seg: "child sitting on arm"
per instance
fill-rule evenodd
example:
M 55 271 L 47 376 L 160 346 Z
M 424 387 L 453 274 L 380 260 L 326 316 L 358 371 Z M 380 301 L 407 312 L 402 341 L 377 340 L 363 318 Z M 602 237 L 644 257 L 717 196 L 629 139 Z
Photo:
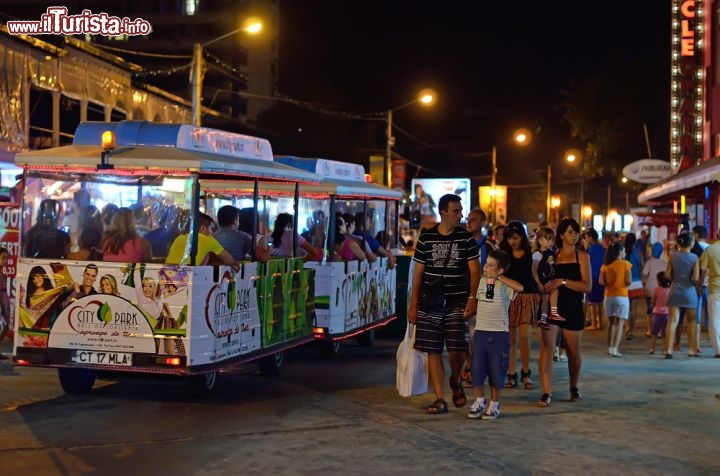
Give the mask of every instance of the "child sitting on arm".
M 536 237 L 537 249 L 532 256 L 532 271 L 533 277 L 537 283 L 540 290 L 543 290 L 546 283 L 553 279 L 555 268 L 555 253 L 553 248 L 555 239 L 555 233 L 550 227 L 540 227 L 537 232 Z M 543 329 L 549 329 L 548 316 L 548 302 L 550 307 L 549 312 L 551 320 L 564 321 L 565 319 L 558 314 L 557 305 L 559 290 L 556 288 L 549 292 L 541 292 L 542 299 L 540 311 L 540 319 L 537 326 Z
M 508 309 L 511 301 L 517 293 L 523 291 L 523 285 L 516 281 L 502 276 L 511 262 L 508 254 L 501 250 L 491 250 L 488 254 L 476 295 L 478 302 L 476 317 L 475 331 L 473 336 L 472 379 L 476 395 L 476 399 L 469 411 L 467 418 L 493 420 L 500 415 L 500 390 L 504 387 L 506 374 L 508 369 L 510 344 Z M 484 385 L 487 376 L 491 389 L 491 399 L 488 403 L 484 396 Z

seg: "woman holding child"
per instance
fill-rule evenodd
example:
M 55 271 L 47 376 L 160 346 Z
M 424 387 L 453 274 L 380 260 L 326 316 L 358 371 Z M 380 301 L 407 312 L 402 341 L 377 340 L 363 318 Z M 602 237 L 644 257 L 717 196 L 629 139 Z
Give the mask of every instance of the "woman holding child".
M 585 321 L 583 303 L 583 294 L 591 291 L 592 283 L 590 272 L 590 262 L 588 254 L 578 248 L 580 229 L 578 222 L 571 218 L 564 218 L 557 227 L 556 246 L 558 250 L 555 261 L 555 277 L 545 285 L 544 291 L 549 292 L 558 288 L 558 311 L 565 321 L 548 321 L 549 329 L 541 331 L 541 343 L 539 361 L 540 376 L 543 394 L 537 406 L 546 407 L 552 404 L 552 356 L 555 349 L 557 334 L 561 331 L 565 342 L 568 363 L 570 386 L 570 402 L 576 402 L 582 400 L 578 385 L 582 362 L 580 351 L 580 344 Z

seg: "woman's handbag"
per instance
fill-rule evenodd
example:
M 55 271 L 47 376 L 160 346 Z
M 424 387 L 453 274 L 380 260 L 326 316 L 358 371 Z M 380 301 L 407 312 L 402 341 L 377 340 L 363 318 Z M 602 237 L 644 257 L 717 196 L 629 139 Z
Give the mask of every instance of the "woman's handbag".
M 401 396 L 406 397 L 427 393 L 428 389 L 427 364 L 427 354 L 413 348 L 414 344 L 416 326 L 408 322 L 405 337 L 399 346 L 397 351 L 396 386 L 398 391 Z

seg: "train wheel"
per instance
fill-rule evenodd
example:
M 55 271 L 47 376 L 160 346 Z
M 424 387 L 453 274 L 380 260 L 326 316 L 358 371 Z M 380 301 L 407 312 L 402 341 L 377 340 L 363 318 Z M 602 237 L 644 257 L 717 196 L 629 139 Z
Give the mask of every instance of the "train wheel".
M 357 343 L 361 346 L 369 347 L 373 345 L 375 337 L 375 329 L 371 329 L 357 336 Z
M 68 394 L 81 394 L 88 393 L 92 390 L 96 377 L 95 371 L 89 369 L 77 368 L 59 368 L 58 371 L 59 380 L 62 388 Z
M 195 396 L 202 397 L 208 396 L 212 394 L 216 388 L 219 377 L 219 371 L 214 371 L 208 373 L 187 377 L 187 383 L 190 390 Z
M 319 343 L 322 355 L 329 358 L 334 358 L 338 356 L 340 350 L 341 340 L 335 340 L 333 341 L 323 341 Z
M 258 367 L 261 375 L 266 376 L 276 376 L 280 374 L 280 369 L 283 363 L 284 356 L 284 352 L 280 352 L 264 357 L 258 360 Z

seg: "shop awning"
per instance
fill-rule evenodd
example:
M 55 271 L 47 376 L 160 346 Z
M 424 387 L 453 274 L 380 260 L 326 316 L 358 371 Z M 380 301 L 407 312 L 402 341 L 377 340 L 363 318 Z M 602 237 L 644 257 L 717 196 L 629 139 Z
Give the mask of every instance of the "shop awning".
M 720 177 L 720 157 L 716 157 L 702 163 L 698 166 L 692 167 L 665 179 L 653 185 L 638 195 L 638 202 L 641 204 L 657 203 L 674 199 L 681 194 L 697 189 L 716 180 Z

